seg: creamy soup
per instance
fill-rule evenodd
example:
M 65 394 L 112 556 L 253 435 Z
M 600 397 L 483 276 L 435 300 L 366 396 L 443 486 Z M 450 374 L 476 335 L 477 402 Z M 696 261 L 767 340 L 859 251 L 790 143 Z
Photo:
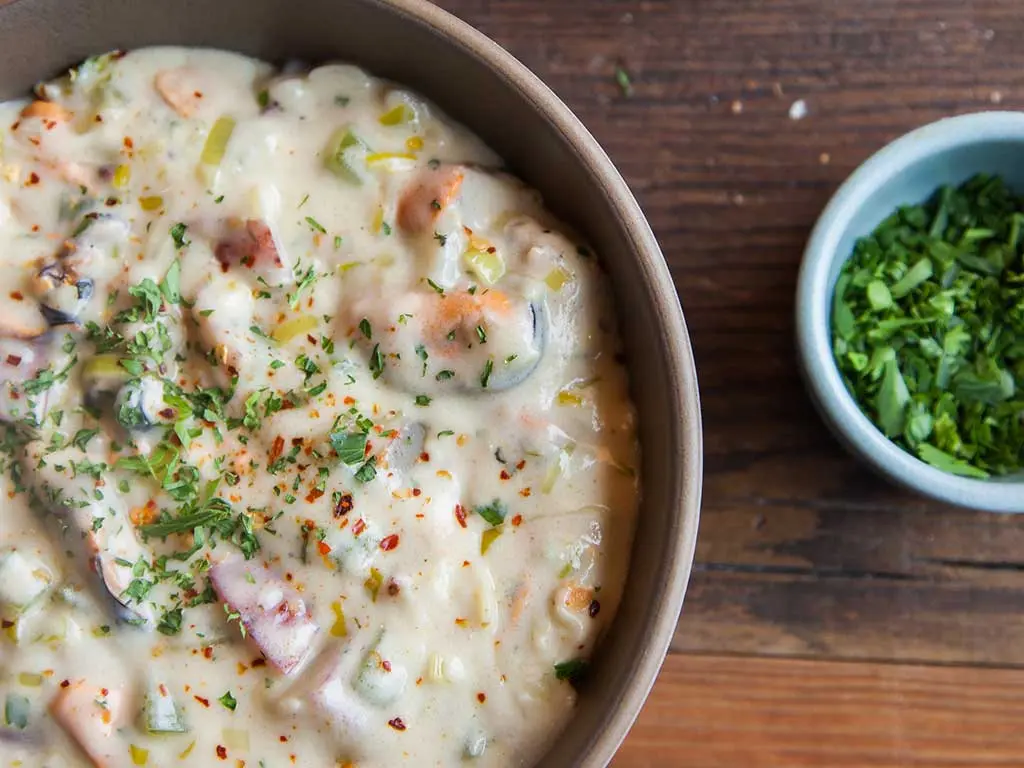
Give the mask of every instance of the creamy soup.
M 278 70 L 240 54 L 165 48 L 98 56 L 23 101 L 0 104 L 0 269 L 0 423 L 3 501 L 0 522 L 0 754 L 3 766 L 260 766 L 524 765 L 532 762 L 571 717 L 577 684 L 621 597 L 637 504 L 638 446 L 608 290 L 596 257 L 545 211 L 537 194 L 506 173 L 490 149 L 417 95 L 346 64 Z

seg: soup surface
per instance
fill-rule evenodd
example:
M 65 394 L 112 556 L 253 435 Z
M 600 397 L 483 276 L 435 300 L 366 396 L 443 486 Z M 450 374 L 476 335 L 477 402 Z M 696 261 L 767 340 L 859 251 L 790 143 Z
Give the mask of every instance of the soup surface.
M 637 444 L 612 310 L 598 262 L 480 142 L 415 94 L 345 64 L 281 71 L 241 55 L 163 47 L 91 58 L 64 78 L 38 87 L 36 99 L 0 105 L 0 460 L 2 464 L 0 528 L 0 754 L 3 766 L 261 766 L 523 765 L 533 760 L 567 722 L 588 656 L 616 610 L 625 576 L 637 502 Z

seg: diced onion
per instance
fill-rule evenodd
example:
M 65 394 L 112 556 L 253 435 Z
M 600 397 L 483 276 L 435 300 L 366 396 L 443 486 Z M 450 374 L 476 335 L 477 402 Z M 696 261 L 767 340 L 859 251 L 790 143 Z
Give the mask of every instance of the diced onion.
M 501 536 L 503 530 L 499 527 L 491 528 L 484 531 L 481 538 L 481 555 L 486 554 L 487 551 L 496 539 Z
M 474 273 L 479 280 L 488 286 L 492 286 L 498 282 L 505 273 L 505 264 L 503 259 L 497 251 L 491 252 L 472 249 L 465 252 L 463 256 L 467 268 Z
M 583 397 L 568 389 L 562 389 L 557 396 L 557 401 L 559 405 L 574 406 L 580 406 L 583 402 Z
M 23 672 L 18 674 L 18 681 L 22 686 L 31 687 L 37 687 L 41 686 L 44 680 L 42 674 Z
M 314 315 L 303 314 L 282 323 L 275 327 L 270 334 L 273 339 L 279 343 L 285 344 L 297 336 L 308 333 L 318 326 L 318 318 Z
M 149 755 L 149 751 L 147 749 L 131 744 L 129 748 L 132 764 L 136 766 L 143 766 L 147 765 Z
M 118 189 L 125 189 L 129 184 L 131 176 L 131 170 L 129 166 L 124 164 L 116 166 L 112 179 L 113 186 Z
M 331 608 L 335 616 L 335 620 L 330 630 L 331 637 L 344 637 L 348 634 L 342 605 L 340 601 L 335 601 L 331 603 Z
M 559 291 L 569 282 L 573 279 L 572 274 L 562 267 L 558 266 L 551 270 L 545 278 L 545 282 L 549 289 L 555 292 Z
M 399 104 L 383 114 L 379 119 L 380 125 L 390 126 L 394 126 L 412 121 L 415 117 L 415 112 L 405 103 Z
M 216 120 L 208 135 L 202 151 L 200 160 L 203 165 L 214 166 L 220 165 L 235 127 L 235 120 L 228 116 L 222 116 Z
M 443 656 L 434 652 L 430 657 L 428 662 L 427 675 L 428 680 L 432 682 L 443 682 L 445 679 L 444 669 L 445 671 L 445 661 Z
M 223 728 L 222 735 L 226 748 L 244 751 L 249 751 L 249 731 L 245 729 Z

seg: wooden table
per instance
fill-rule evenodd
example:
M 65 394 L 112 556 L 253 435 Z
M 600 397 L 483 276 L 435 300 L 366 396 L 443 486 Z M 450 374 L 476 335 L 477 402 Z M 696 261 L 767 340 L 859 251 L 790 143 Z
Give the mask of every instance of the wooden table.
M 812 410 L 795 366 L 792 301 L 802 248 L 814 220 L 837 185 L 872 152 L 908 129 L 948 114 L 995 108 L 1024 109 L 1024 4 L 1016 0 L 446 0 L 442 4 L 503 44 L 557 91 L 596 135 L 631 185 L 662 244 L 685 309 L 697 359 L 705 421 L 705 495 L 697 561 L 671 655 L 615 766 L 637 766 L 1024 766 L 1024 519 L 945 508 L 901 492 L 873 476 L 840 449 Z M 624 95 L 614 76 L 620 64 L 632 77 L 632 93 Z M 795 119 L 798 100 L 806 105 L 806 117 Z

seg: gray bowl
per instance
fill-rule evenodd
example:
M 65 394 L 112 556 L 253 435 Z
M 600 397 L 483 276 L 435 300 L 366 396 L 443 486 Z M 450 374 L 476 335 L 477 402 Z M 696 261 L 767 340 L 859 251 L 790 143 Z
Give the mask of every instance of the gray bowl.
M 805 251 L 796 294 L 796 320 L 798 351 L 809 392 L 818 410 L 840 441 L 882 475 L 917 492 L 945 502 L 983 510 L 1014 513 L 1024 512 L 1024 473 L 985 480 L 958 477 L 933 468 L 891 442 L 873 425 L 845 388 L 832 354 L 830 309 L 834 288 L 843 264 L 851 255 L 856 240 L 868 234 L 899 205 L 924 201 L 939 185 L 960 183 L 981 172 L 1001 175 L 1018 193 L 1024 192 L 1024 112 L 984 112 L 940 120 L 904 135 L 872 156 L 847 179 L 826 207 L 813 230 Z
M 698 387 L 689 338 L 671 277 L 653 234 L 630 190 L 599 145 L 569 109 L 516 59 L 481 34 L 426 0 L 181 0 L 162 2 L 123 0 L 0 0 L 0 99 L 27 93 L 32 84 L 101 51 L 157 44 L 214 46 L 278 61 L 297 58 L 310 62 L 344 59 L 417 89 L 484 139 L 519 176 L 541 191 L 550 208 L 584 235 L 600 255 L 615 292 L 637 416 L 642 455 L 641 500 L 629 573 L 618 615 L 599 645 L 572 722 L 538 761 L 538 768 L 607 765 L 635 718 L 659 670 L 676 627 L 696 543 L 701 492 L 702 445 Z

